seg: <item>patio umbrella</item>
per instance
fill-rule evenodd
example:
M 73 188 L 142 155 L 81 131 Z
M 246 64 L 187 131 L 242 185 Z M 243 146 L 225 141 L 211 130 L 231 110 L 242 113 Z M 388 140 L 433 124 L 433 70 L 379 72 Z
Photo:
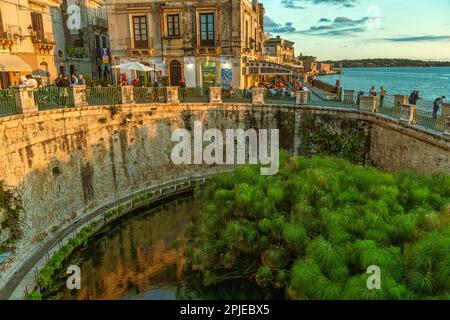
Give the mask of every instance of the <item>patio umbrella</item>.
M 114 66 L 113 68 L 124 70 L 128 70 L 145 71 L 153 71 L 153 68 L 138 62 L 126 62 L 128 63 L 124 63 Z

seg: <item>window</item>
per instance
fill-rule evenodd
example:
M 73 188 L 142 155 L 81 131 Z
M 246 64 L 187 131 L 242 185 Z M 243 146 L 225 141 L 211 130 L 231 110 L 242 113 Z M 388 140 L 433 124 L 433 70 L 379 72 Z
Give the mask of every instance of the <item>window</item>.
M 106 36 L 102 36 L 102 48 L 107 48 L 107 38 Z
M 180 30 L 179 19 L 179 15 L 177 14 L 173 15 L 169 15 L 167 16 L 167 20 L 168 36 L 171 37 L 175 37 L 180 36 Z
M 135 49 L 136 48 L 147 48 L 148 46 L 147 24 L 147 17 L 145 16 L 134 16 L 133 19 L 134 44 Z
M 31 15 L 32 23 L 32 27 L 36 34 L 36 37 L 40 40 L 44 40 L 44 32 L 43 25 L 42 14 L 36 12 L 32 12 Z
M 200 14 L 200 42 L 201 46 L 214 46 L 215 44 L 215 22 L 214 13 L 203 13 L 205 14 Z

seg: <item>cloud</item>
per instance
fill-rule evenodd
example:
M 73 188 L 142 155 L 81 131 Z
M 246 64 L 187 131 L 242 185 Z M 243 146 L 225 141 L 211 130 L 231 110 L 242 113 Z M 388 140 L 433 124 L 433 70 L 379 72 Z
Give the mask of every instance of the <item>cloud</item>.
M 354 20 L 350 18 L 341 16 L 342 17 L 336 17 L 332 23 L 331 20 L 323 18 L 318 21 L 319 25 L 312 26 L 307 30 L 300 32 L 309 35 L 334 36 L 347 36 L 364 32 L 366 29 L 364 25 L 368 22 L 368 17 L 363 17 L 359 19 Z M 327 20 L 328 24 L 324 24 Z
M 287 22 L 283 25 L 274 21 L 270 17 L 266 16 L 264 18 L 264 26 L 266 31 L 272 33 L 293 33 L 297 31 L 292 22 Z
M 353 8 L 358 1 L 359 0 L 281 0 L 281 4 L 286 8 L 293 9 L 306 9 L 308 4 L 321 5 L 319 4 L 331 5 L 348 8 Z
M 428 42 L 441 41 L 445 40 L 450 41 L 450 36 L 448 35 L 424 35 L 420 36 L 412 36 L 404 37 L 386 38 L 383 40 L 394 42 Z
M 318 23 L 331 23 L 332 21 L 326 18 L 322 18 L 318 20 Z

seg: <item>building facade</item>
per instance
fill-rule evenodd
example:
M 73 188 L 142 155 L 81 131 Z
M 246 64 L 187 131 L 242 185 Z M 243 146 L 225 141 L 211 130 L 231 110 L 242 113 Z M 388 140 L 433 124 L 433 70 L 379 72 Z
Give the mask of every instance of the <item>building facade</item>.
M 55 49 L 55 60 L 58 72 L 62 74 L 83 74 L 88 80 L 111 79 L 111 70 L 109 52 L 109 42 L 106 4 L 104 0 L 62 0 L 61 8 L 53 10 L 53 23 L 57 45 Z
M 281 64 L 293 64 L 296 60 L 295 55 L 294 42 L 288 40 L 282 39 L 279 35 L 278 37 L 268 39 L 264 45 L 264 51 L 267 56 L 267 59 L 271 62 Z
M 43 85 L 49 84 L 57 74 L 54 58 L 55 41 L 52 20 L 52 9 L 60 6 L 61 0 L 19 0 L 10 2 L 0 1 L 0 84 L 3 89 L 22 82 L 26 74 L 33 74 L 39 83 Z
M 117 0 L 108 0 L 112 61 L 114 65 L 129 61 L 139 61 L 152 67 L 154 71 L 136 74 L 132 71 L 117 70 L 116 79 L 124 73 L 129 80 L 137 76 L 143 84 L 159 79 L 169 85 L 178 85 L 183 78 L 188 87 L 204 87 L 217 86 L 241 88 L 252 86 L 252 76 L 245 73 L 247 63 L 252 60 L 260 59 L 263 55 L 264 31 L 264 7 L 256 1 L 238 0 L 167 1 Z

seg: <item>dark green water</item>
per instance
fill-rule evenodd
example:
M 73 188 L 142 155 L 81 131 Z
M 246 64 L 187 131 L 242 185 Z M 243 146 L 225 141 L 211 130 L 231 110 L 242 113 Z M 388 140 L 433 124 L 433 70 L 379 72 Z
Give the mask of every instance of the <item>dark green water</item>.
M 183 271 L 186 263 L 184 252 L 186 232 L 188 225 L 192 223 L 197 224 L 201 215 L 201 205 L 190 197 L 185 199 L 171 202 L 135 216 L 123 222 L 116 225 L 94 240 L 90 244 L 85 250 L 78 252 L 72 257 L 67 265 L 78 265 L 81 269 L 81 290 L 68 290 L 65 286 L 66 275 L 63 271 L 57 276 L 58 290 L 50 295 L 53 299 L 103 300 L 128 299 L 151 300 L 196 299 L 248 299 L 252 300 L 275 299 L 279 298 L 279 294 L 264 291 L 254 283 L 246 280 L 236 280 L 224 283 L 211 287 L 205 287 L 193 280 L 188 280 Z

